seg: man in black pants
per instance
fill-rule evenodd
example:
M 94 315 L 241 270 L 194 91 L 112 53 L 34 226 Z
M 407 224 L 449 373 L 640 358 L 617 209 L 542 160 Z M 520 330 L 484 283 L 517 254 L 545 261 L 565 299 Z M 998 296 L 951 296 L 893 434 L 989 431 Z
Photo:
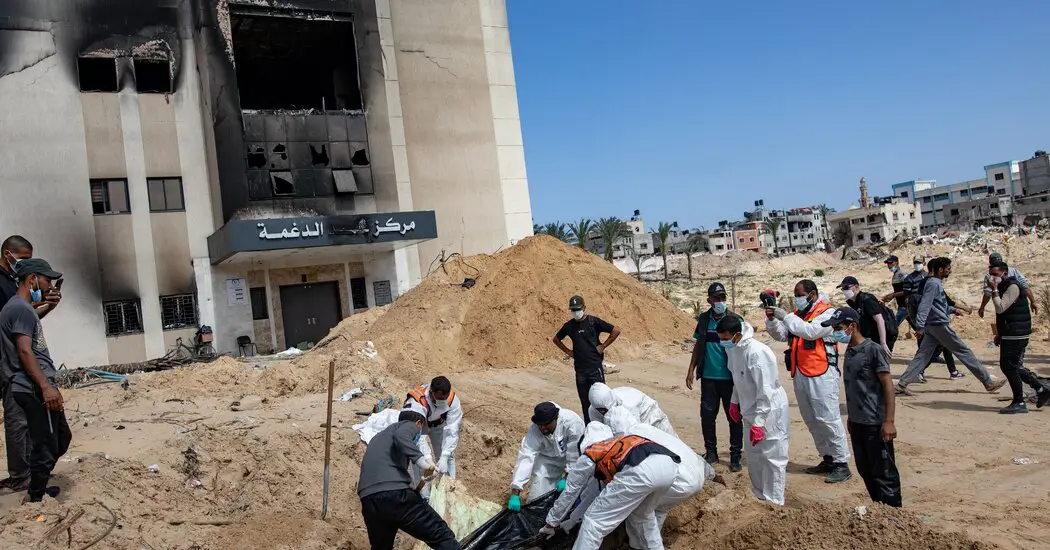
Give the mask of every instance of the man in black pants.
M 39 259 L 26 259 L 17 263 L 15 272 L 19 285 L 17 292 L 0 310 L 0 359 L 3 373 L 12 396 L 26 418 L 31 446 L 29 457 L 30 476 L 27 501 L 40 502 L 45 494 L 57 497 L 59 488 L 47 486 L 57 460 L 67 451 L 71 440 L 71 433 L 64 414 L 63 398 L 56 385 L 57 372 L 54 367 L 35 306 L 40 305 L 62 275 L 54 271 L 46 261 Z
M 989 270 L 991 287 L 991 297 L 996 313 L 996 330 L 995 343 L 1000 348 L 1000 366 L 1011 387 L 1013 397 L 1010 405 L 1000 410 L 1000 414 L 1015 414 L 1028 412 L 1023 393 L 1023 382 L 1027 384 L 1037 391 L 1037 407 L 1042 408 L 1050 399 L 1050 388 L 1024 365 L 1024 356 L 1032 330 L 1032 314 L 1027 293 L 1015 276 L 1011 276 L 1008 265 L 1001 260 L 994 261 Z
M 576 376 L 576 384 L 582 408 L 582 413 L 585 423 L 590 423 L 589 412 L 589 391 L 592 384 L 605 381 L 603 363 L 605 350 L 621 335 L 619 329 L 595 316 L 588 314 L 582 297 L 574 296 L 570 299 L 569 306 L 573 319 L 565 323 L 553 339 L 553 343 L 568 356 L 573 357 Z M 564 345 L 564 338 L 570 338 L 573 346 L 571 349 Z M 610 335 L 601 343 L 600 336 L 603 332 Z
M 457 550 L 461 548 L 449 526 L 412 487 L 408 466 L 413 462 L 422 471 L 425 479 L 435 476 L 435 464 L 420 451 L 417 443 L 426 421 L 426 411 L 418 403 L 410 403 L 401 411 L 397 422 L 374 436 L 369 442 L 361 464 L 358 494 L 362 504 L 362 513 L 372 550 L 392 550 L 398 529 L 438 550 Z
M 832 317 L 821 324 L 834 328 L 833 338 L 838 342 L 848 344 L 844 357 L 843 377 L 845 386 L 848 416 L 847 423 L 857 470 L 864 481 L 871 500 L 895 507 L 902 507 L 900 476 L 895 463 L 893 441 L 896 437 L 895 417 L 895 392 L 890 372 L 890 358 L 883 345 L 864 337 L 859 328 L 860 315 L 849 307 L 836 310 Z
M 701 422 L 705 448 L 705 460 L 711 464 L 718 462 L 716 419 L 720 405 L 725 411 L 730 433 L 730 471 L 737 472 L 742 469 L 741 460 L 743 441 L 743 425 L 741 421 L 734 421 L 729 412 L 734 385 L 728 366 L 727 352 L 720 343 L 716 328 L 719 321 L 729 315 L 740 316 L 728 311 L 726 289 L 720 282 L 714 282 L 708 287 L 708 302 L 711 307 L 699 316 L 694 335 L 695 342 L 687 373 L 686 386 L 692 391 L 695 379 L 699 379 L 701 388 Z

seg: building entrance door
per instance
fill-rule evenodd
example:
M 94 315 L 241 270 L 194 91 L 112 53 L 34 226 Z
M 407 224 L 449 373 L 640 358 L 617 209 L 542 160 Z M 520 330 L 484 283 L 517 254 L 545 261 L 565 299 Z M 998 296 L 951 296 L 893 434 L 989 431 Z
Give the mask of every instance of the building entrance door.
M 280 295 L 286 347 L 294 347 L 304 342 L 318 343 L 341 319 L 341 310 L 338 283 L 333 282 L 280 286 Z

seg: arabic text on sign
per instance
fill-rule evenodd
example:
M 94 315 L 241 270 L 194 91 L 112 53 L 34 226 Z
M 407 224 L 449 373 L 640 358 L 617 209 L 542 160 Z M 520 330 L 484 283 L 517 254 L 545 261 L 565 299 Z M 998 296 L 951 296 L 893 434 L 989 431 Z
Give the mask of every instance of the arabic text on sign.
M 389 218 L 385 225 L 381 226 L 379 221 L 374 221 L 375 225 L 374 236 L 377 237 L 382 233 L 395 232 L 404 235 L 409 231 L 415 230 L 415 221 L 403 225 L 398 222 L 394 222 L 393 218 Z
M 314 222 L 313 224 L 305 223 L 301 229 L 298 222 L 293 222 L 291 228 L 283 228 L 279 233 L 268 231 L 265 223 L 259 222 L 256 227 L 260 228 L 259 238 L 272 240 L 283 239 L 306 238 L 320 237 L 323 233 L 324 229 L 324 224 L 320 222 Z

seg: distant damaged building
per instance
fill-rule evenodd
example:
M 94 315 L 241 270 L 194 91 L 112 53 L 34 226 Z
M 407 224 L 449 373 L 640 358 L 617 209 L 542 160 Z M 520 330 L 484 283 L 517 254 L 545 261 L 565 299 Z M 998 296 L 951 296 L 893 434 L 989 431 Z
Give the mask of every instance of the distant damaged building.
M 505 6 L 502 0 L 0 0 L 0 238 L 21 233 L 66 277 L 62 307 L 46 321 L 57 358 L 72 365 L 128 362 L 161 356 L 180 338 L 189 343 L 200 324 L 213 327 L 219 351 L 237 352 L 249 340 L 264 351 L 315 342 L 349 314 L 389 303 L 419 282 L 444 254 L 493 252 L 531 234 L 532 223 Z

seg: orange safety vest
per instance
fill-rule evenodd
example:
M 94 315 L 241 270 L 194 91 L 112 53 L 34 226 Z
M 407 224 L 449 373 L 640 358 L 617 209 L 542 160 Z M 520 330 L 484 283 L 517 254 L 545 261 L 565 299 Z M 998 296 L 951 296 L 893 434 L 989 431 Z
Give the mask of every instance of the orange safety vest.
M 442 425 L 446 420 L 448 412 L 446 411 L 439 419 L 432 421 L 429 418 L 431 408 L 427 396 L 426 386 L 418 386 L 408 392 L 406 401 L 413 400 L 420 404 L 427 412 L 427 421 L 429 427 L 434 427 Z M 450 409 L 456 396 L 455 390 L 451 390 L 447 399 L 447 403 Z
M 836 344 L 821 340 L 811 341 L 790 334 L 790 369 L 792 378 L 798 372 L 808 377 L 815 377 L 823 375 L 831 367 L 837 368 L 838 353 Z M 828 310 L 833 308 L 825 302 L 817 302 L 803 319 L 807 324 Z
M 622 464 L 632 449 L 642 444 L 652 441 L 639 436 L 630 435 L 617 437 L 591 445 L 583 453 L 596 464 L 595 477 L 605 483 L 611 482 L 614 476 L 620 469 Z

